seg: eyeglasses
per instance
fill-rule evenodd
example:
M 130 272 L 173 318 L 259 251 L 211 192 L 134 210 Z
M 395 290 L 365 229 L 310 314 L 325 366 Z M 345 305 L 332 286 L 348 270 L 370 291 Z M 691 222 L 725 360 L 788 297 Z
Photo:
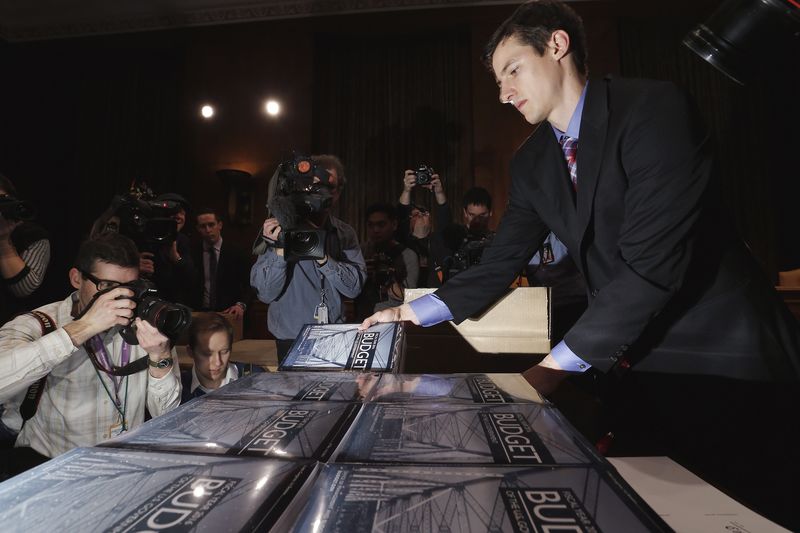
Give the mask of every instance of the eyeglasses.
M 122 285 L 122 283 L 117 281 L 109 280 L 103 280 L 99 279 L 90 273 L 82 270 L 80 272 L 84 278 L 94 283 L 98 291 L 109 290 Z

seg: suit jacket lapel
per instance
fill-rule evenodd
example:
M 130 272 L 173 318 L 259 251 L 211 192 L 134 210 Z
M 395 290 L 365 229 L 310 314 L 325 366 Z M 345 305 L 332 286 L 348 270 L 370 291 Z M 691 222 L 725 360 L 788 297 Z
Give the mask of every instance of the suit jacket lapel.
M 547 203 L 547 211 L 555 211 L 569 234 L 579 237 L 575 232 L 577 228 L 577 222 L 574 195 L 562 151 L 554 134 L 551 125 L 547 122 L 542 122 L 523 148 L 527 160 L 525 166 L 536 186 L 543 196 L 543 201 Z M 553 222 L 548 220 L 551 230 L 555 230 Z
M 607 84 L 604 80 L 590 80 L 587 90 L 581 122 L 577 153 L 577 192 L 578 238 L 582 239 L 591 220 L 598 179 L 606 137 L 608 119 Z

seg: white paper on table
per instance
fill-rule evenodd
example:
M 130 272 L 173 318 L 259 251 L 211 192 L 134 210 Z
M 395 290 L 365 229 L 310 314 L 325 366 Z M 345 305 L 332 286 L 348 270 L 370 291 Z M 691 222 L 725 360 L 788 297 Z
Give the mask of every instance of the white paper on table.
M 739 503 L 680 465 L 667 457 L 621 457 L 608 459 L 620 474 L 668 525 L 680 533 L 767 533 L 788 531 Z

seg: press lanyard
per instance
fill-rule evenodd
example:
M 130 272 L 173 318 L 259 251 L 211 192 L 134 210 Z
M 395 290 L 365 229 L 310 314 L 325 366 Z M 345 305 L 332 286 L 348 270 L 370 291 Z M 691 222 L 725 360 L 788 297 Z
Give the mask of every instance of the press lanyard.
M 323 274 L 320 274 L 320 303 L 316 306 L 313 317 L 317 322 L 319 324 L 325 324 L 329 323 L 328 307 L 326 303 L 326 298 L 325 279 Z
M 103 379 L 97 366 L 93 365 L 100 381 L 108 396 L 121 418 L 121 432 L 127 431 L 125 412 L 127 407 L 128 391 L 128 376 L 115 376 L 109 373 L 113 368 L 109 356 L 99 335 L 96 335 L 89 340 L 90 349 L 93 351 L 97 362 L 103 367 L 102 369 L 108 374 L 114 389 L 113 397 L 111 392 Z M 130 355 L 130 345 L 123 340 L 121 352 L 121 366 L 123 367 L 129 363 Z M 124 401 L 120 399 L 120 391 L 123 379 L 125 382 L 125 392 Z

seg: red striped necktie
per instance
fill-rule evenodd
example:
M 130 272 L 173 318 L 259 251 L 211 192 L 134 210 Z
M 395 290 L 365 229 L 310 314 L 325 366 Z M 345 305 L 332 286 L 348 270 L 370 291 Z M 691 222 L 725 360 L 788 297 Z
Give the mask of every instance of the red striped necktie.
M 577 149 L 578 139 L 564 135 L 560 138 L 559 142 L 562 148 L 567 164 L 572 184 L 575 191 L 577 191 Z

